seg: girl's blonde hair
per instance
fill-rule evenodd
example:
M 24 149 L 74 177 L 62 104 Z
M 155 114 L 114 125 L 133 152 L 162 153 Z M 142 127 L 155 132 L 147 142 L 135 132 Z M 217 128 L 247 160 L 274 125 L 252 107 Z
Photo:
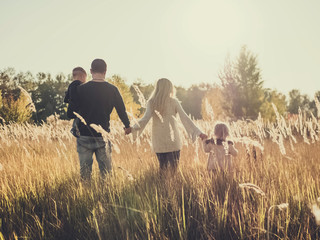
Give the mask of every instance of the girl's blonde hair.
M 164 107 L 167 104 L 170 97 L 175 97 L 175 89 L 171 81 L 165 78 L 162 78 L 157 81 L 155 89 L 152 94 L 149 100 L 152 110 L 155 110 L 161 112 L 159 113 L 163 113 Z
M 227 125 L 227 124 L 220 122 L 221 123 L 216 123 L 214 130 L 214 133 L 217 139 L 220 139 L 225 140 L 229 135 L 230 137 L 230 131 L 228 126 Z

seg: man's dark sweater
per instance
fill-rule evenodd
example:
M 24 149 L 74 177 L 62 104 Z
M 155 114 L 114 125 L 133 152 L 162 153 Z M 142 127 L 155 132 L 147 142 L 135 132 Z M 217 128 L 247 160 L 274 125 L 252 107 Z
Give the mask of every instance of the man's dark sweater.
M 68 87 L 64 100 L 65 103 L 68 103 L 67 113 L 67 117 L 72 119 L 77 117 L 72 113 L 74 112 L 78 112 L 79 110 L 79 103 L 77 95 L 77 87 L 83 83 L 79 80 L 74 80 Z
M 87 125 L 80 122 L 79 127 L 81 137 L 82 136 L 101 136 L 101 134 L 97 132 L 89 126 L 92 124 L 100 125 L 105 131 L 110 132 L 109 126 L 110 114 L 115 107 L 118 115 L 127 129 L 131 125 L 128 118 L 123 100 L 118 89 L 113 85 L 107 82 L 98 82 L 90 81 L 84 84 L 83 84 L 78 87 L 79 113 L 86 121 Z

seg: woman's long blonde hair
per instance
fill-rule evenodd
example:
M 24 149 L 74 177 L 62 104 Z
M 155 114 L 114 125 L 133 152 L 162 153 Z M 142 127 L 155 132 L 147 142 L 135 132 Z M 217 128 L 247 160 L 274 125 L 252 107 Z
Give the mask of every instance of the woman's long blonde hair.
M 149 99 L 149 101 L 151 105 L 152 110 L 155 110 L 161 113 L 163 113 L 164 107 L 167 104 L 170 97 L 175 97 L 175 89 L 171 81 L 165 78 L 162 78 L 157 81 L 155 89 Z

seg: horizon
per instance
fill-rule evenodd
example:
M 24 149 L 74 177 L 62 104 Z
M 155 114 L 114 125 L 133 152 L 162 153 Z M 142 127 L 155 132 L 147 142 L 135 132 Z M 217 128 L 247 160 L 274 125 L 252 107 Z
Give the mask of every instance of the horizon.
M 320 30 L 317 25 L 320 20 L 317 10 L 320 6 L 320 2 L 313 0 L 306 2 L 288 0 L 280 2 L 275 1 L 261 2 L 246 0 L 241 2 L 233 0 L 223 1 L 213 1 L 203 0 L 195 2 L 191 1 L 167 0 L 160 3 L 140 0 L 134 2 L 126 1 L 126 5 L 118 2 L 97 0 L 89 2 L 64 1 L 47 1 L 33 0 L 28 2 L 20 1 L 0 3 L 1 8 L 5 10 L 0 17 L 0 28 L 3 33 L 0 42 L 0 50 L 3 56 L 0 60 L 0 69 L 12 67 L 17 71 L 36 73 L 45 71 L 54 75 L 61 73 L 68 75 L 74 67 L 81 66 L 89 73 L 91 61 L 96 58 L 103 58 L 108 64 L 107 78 L 117 74 L 124 78 L 129 85 L 140 78 L 145 84 L 153 84 L 158 78 L 167 77 L 177 86 L 188 87 L 199 83 L 220 84 L 217 73 L 222 69 L 227 55 L 233 60 L 238 56 L 242 46 L 246 45 L 251 52 L 257 56 L 258 66 L 261 70 L 264 87 L 274 89 L 288 96 L 289 91 L 296 89 L 312 98 L 316 91 L 320 91 L 320 73 L 316 70 L 320 62 Z

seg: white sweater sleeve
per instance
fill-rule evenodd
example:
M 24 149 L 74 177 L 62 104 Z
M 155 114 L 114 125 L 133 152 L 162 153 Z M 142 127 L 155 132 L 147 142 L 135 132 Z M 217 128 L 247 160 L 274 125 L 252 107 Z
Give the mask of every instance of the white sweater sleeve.
M 152 117 L 152 113 L 150 105 L 150 104 L 148 101 L 146 108 L 146 112 L 145 112 L 143 117 L 139 120 L 138 121 L 132 128 L 133 139 L 135 140 L 137 137 L 141 135 L 147 124 L 151 118 Z
M 177 99 L 176 102 L 176 110 L 178 113 L 180 117 L 181 121 L 189 136 L 193 141 L 193 143 L 196 139 L 198 135 L 199 136 L 202 132 L 193 122 L 188 116 L 183 109 L 181 105 Z

